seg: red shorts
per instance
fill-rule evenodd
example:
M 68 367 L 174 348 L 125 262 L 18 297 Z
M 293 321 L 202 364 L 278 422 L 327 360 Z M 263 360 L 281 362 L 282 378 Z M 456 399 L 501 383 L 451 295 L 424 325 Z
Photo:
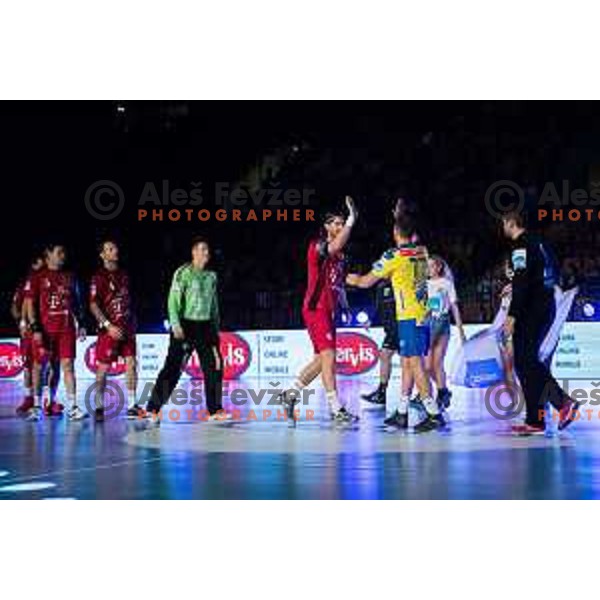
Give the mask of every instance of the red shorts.
M 306 326 L 316 354 L 320 353 L 321 351 L 330 349 L 335 350 L 336 344 L 336 334 L 333 316 L 330 311 L 319 309 L 312 311 L 304 308 L 302 314 Z
M 20 344 L 20 350 L 23 361 L 24 368 L 30 368 L 34 361 L 34 352 L 33 337 L 31 333 L 26 333 L 21 337 Z
M 41 362 L 47 359 L 74 359 L 76 355 L 76 334 L 75 330 L 68 330 L 59 332 L 44 332 L 42 342 L 37 342 L 33 339 L 33 351 L 36 361 Z
M 103 364 L 109 364 L 121 357 L 127 357 L 136 356 L 136 343 L 135 332 L 132 331 L 126 332 L 124 339 L 114 340 L 107 332 L 103 331 L 98 334 L 96 345 L 96 361 Z

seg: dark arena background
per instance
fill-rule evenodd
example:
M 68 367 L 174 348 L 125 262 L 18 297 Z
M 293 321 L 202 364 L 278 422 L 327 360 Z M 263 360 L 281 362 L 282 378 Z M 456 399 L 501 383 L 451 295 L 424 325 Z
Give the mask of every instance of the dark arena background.
M 395 498 L 596 498 L 600 495 L 598 382 L 600 377 L 600 102 L 155 102 L 115 101 L 111 102 L 4 102 L 0 107 L 2 157 L 0 288 L 0 499 L 288 498 L 293 499 Z M 106 419 L 71 422 L 64 416 L 31 422 L 14 412 L 23 399 L 23 360 L 19 348 L 19 331 L 11 312 L 14 291 L 27 274 L 32 256 L 50 243 L 65 245 L 69 269 L 75 272 L 84 289 L 86 341 L 76 342 L 77 403 L 88 411 L 96 366 L 93 347 L 97 324 L 87 307 L 91 277 L 99 265 L 98 244 L 109 237 L 119 244 L 121 264 L 128 270 L 137 325 L 138 392 L 145 403 L 168 350 L 167 298 L 174 270 L 190 259 L 191 239 L 198 235 L 207 238 L 211 252 L 209 267 L 217 273 L 222 353 L 225 377 L 223 405 L 235 418 L 208 423 L 189 401 L 167 404 L 159 426 L 149 427 L 122 414 L 125 380 L 122 360 L 111 365 Z M 292 427 L 281 406 L 269 404 L 271 390 L 289 387 L 313 353 L 301 312 L 307 280 L 306 254 L 309 242 L 317 236 L 325 213 L 346 210 L 345 197 L 352 196 L 359 214 L 345 251 L 347 272 L 365 274 L 386 249 L 393 247 L 393 209 L 399 197 L 416 203 L 418 231 L 430 254 L 440 255 L 452 270 L 467 341 L 463 347 L 454 321 L 445 363 L 452 399 L 443 429 L 420 434 L 384 427 L 386 408 L 360 398 L 379 385 L 378 358 L 383 332 L 374 290 L 347 288 L 350 311 L 338 316 L 337 365 L 339 399 L 359 419 L 342 427 L 330 421 L 320 379 L 314 380 L 314 394 Z M 517 205 L 528 213 L 528 229 L 546 239 L 555 253 L 563 292 L 571 290 L 551 357 L 553 373 L 564 390 L 584 401 L 575 423 L 559 433 L 556 416 L 548 410 L 545 436 L 511 436 L 510 425 L 523 420 L 523 405 L 513 410 L 495 398 L 504 368 L 490 328 L 498 313 L 509 244 L 502 236 L 499 215 Z M 197 356 L 192 356 L 179 385 L 186 393 L 202 382 Z M 400 364 L 396 355 L 387 395 L 388 404 L 400 395 Z M 57 399 L 65 400 L 62 382 Z

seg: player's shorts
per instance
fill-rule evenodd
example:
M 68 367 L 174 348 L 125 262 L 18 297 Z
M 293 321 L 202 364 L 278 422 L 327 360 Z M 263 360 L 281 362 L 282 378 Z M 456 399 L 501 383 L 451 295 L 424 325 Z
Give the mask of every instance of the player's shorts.
M 126 332 L 124 339 L 114 340 L 107 332 L 103 331 L 98 334 L 96 345 L 96 361 L 103 364 L 109 364 L 121 357 L 129 357 L 136 356 L 136 342 L 135 333 L 131 331 Z
M 385 307 L 381 310 L 381 321 L 384 331 L 384 339 L 382 343 L 382 349 L 392 350 L 390 351 L 398 352 L 399 348 L 398 333 L 398 327 L 396 319 L 394 305 L 391 308 Z
M 423 356 L 427 355 L 429 350 L 430 338 L 430 331 L 428 325 L 417 325 L 416 319 L 405 320 L 397 321 L 397 325 L 399 340 L 399 354 L 404 357 Z
M 450 335 L 450 320 L 449 315 L 444 315 L 437 318 L 430 318 L 429 324 L 431 340 L 435 340 L 441 337 Z
M 51 360 L 74 359 L 76 355 L 76 334 L 75 330 L 67 330 L 59 332 L 48 332 L 44 331 L 42 342 L 33 341 L 34 350 L 33 351 L 36 361 L 41 362 L 48 359 Z
M 333 315 L 328 311 L 318 309 L 314 311 L 304 308 L 302 312 L 304 321 L 316 355 L 324 350 L 332 349 L 335 350 L 336 344 L 336 333 Z
M 34 361 L 34 350 L 33 337 L 31 333 L 25 333 L 20 340 L 20 350 L 23 361 L 24 368 L 30 368 Z

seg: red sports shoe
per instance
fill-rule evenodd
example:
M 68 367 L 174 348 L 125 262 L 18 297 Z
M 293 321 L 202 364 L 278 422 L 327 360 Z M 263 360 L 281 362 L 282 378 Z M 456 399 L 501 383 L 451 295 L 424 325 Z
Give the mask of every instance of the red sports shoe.
M 545 435 L 545 429 L 544 425 L 534 426 L 526 424 L 521 424 L 519 425 L 514 425 L 510 428 L 513 435 L 520 436 Z
M 26 415 L 34 405 L 34 400 L 32 396 L 28 396 L 24 398 L 22 403 L 17 407 L 16 411 L 17 415 Z
M 49 417 L 56 416 L 62 416 L 64 409 L 64 405 L 58 402 L 54 401 L 46 401 L 44 404 L 44 414 Z

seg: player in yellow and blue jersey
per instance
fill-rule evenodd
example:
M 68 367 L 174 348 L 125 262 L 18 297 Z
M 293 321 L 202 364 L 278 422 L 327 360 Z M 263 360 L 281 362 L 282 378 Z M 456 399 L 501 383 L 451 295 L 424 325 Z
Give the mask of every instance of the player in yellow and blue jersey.
M 408 426 L 408 409 L 411 391 L 415 383 L 419 393 L 419 398 L 428 416 L 414 428 L 416 432 L 430 431 L 444 425 L 444 421 L 432 396 L 430 381 L 425 370 L 424 359 L 429 349 L 429 328 L 427 322 L 427 302 L 428 256 L 427 249 L 417 241 L 414 217 L 411 211 L 398 211 L 395 222 L 394 231 L 395 247 L 386 251 L 366 275 L 349 274 L 346 281 L 348 285 L 364 288 L 371 287 L 383 279 L 390 280 L 394 293 L 399 341 L 399 351 L 402 367 L 402 388 L 400 401 L 397 409 L 385 420 L 385 424 L 395 426 L 405 430 Z

